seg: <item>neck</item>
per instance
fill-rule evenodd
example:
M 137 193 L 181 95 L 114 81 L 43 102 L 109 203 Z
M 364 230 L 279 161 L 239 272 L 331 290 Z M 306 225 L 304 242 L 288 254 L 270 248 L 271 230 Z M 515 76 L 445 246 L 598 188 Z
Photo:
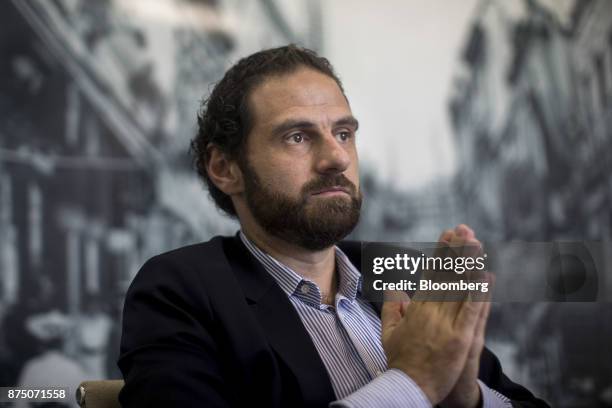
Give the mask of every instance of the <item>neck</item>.
M 337 289 L 335 274 L 335 251 L 334 246 L 320 250 L 309 250 L 283 240 L 269 234 L 256 224 L 241 222 L 242 231 L 246 236 L 250 240 L 261 249 L 303 277 L 315 283 L 325 295 L 333 300 Z

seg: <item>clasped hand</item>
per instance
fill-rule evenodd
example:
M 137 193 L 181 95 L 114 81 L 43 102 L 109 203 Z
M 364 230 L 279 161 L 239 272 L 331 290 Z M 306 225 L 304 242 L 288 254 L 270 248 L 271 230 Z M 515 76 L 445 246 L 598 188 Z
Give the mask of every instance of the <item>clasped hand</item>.
M 484 344 L 485 329 L 490 307 L 490 301 L 472 301 L 469 296 L 460 300 L 454 299 L 449 301 L 433 300 L 410 301 L 406 295 L 403 301 L 387 301 L 382 307 L 382 342 L 388 361 L 389 368 L 395 368 L 404 372 L 421 388 L 432 404 L 450 408 L 475 408 L 481 404 L 481 395 L 477 380 L 480 357 Z M 445 231 L 440 237 L 439 242 L 443 247 L 462 248 L 468 251 L 480 250 L 481 246 L 474 233 L 468 226 L 462 224 L 451 230 Z M 487 280 L 491 279 L 491 275 L 487 275 Z

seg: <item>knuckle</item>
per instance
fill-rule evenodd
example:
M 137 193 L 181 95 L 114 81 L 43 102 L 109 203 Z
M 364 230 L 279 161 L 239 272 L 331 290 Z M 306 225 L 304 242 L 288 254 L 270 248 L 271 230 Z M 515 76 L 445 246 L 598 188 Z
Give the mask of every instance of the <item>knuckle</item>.
M 459 333 L 453 333 L 453 335 L 451 335 L 449 339 L 448 346 L 452 348 L 453 349 L 459 350 L 463 349 L 467 347 L 467 340 L 464 336 Z

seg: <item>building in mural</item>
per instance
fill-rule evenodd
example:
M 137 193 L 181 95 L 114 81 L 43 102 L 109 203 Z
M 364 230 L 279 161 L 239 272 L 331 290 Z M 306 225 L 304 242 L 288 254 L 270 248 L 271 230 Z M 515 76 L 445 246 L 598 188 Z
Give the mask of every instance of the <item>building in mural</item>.
M 155 254 L 221 233 L 234 232 L 236 224 L 219 214 L 191 170 L 187 147 L 194 133 L 199 103 L 233 60 L 256 49 L 291 42 L 319 46 L 318 1 L 298 2 L 310 17 L 294 28 L 281 1 L 250 2 L 187 0 L 140 1 L 110 0 L 91 2 L 80 0 L 15 0 L 0 4 L 0 118 L 0 328 L 0 383 L 5 385 L 31 381 L 34 371 L 53 372 L 52 362 L 60 361 L 67 374 L 55 373 L 60 385 L 63 374 L 73 387 L 71 373 L 81 373 L 84 379 L 118 375 L 114 363 L 118 341 L 118 322 L 124 292 L 144 260 Z M 91 354 L 102 356 L 91 362 Z
M 608 249 L 612 231 L 612 185 L 610 181 L 612 147 L 611 106 L 608 101 L 612 93 L 612 2 L 589 0 L 545 4 L 529 0 L 511 1 L 481 1 L 458 68 L 449 110 L 458 148 L 460 166 L 456 179 L 458 202 L 466 204 L 461 210 L 472 225 L 488 239 L 537 241 L 554 240 L 595 240 Z M 605 406 L 612 403 L 611 366 L 597 361 L 612 361 L 607 345 L 612 334 L 609 304 L 546 303 L 542 304 L 505 304 L 496 306 L 489 332 L 494 347 L 507 350 L 504 363 L 516 366 L 516 377 L 546 397 L 553 406 L 570 407 Z M 612 290 L 608 276 L 612 263 L 609 251 L 603 250 L 598 286 L 600 293 Z M 521 276 L 526 285 L 530 277 Z
M 612 192 L 605 176 L 610 170 L 610 128 L 609 124 L 610 106 L 606 104 L 612 70 L 609 17 L 612 12 L 608 2 L 576 2 L 564 25 L 557 15 L 535 1 L 520 1 L 525 11 L 521 17 L 510 15 L 506 9 L 511 2 L 485 1 L 479 11 L 463 55 L 450 108 L 453 126 L 458 142 L 461 167 L 458 177 L 462 202 L 477 202 L 465 210 L 473 223 L 496 238 L 546 239 L 553 238 L 600 239 L 611 235 L 610 201 Z

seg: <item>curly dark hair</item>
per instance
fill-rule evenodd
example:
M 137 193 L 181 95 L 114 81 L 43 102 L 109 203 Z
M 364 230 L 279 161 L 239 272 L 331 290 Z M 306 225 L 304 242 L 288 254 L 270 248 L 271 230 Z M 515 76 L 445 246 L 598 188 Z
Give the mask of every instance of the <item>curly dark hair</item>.
M 271 76 L 277 76 L 291 73 L 302 67 L 314 69 L 334 79 L 344 95 L 342 84 L 329 61 L 311 50 L 292 44 L 289 45 L 260 51 L 240 60 L 227 71 L 222 79 L 214 87 L 209 97 L 203 101 L 197 118 L 199 131 L 191 142 L 191 152 L 195 166 L 200 177 L 205 183 L 213 200 L 219 208 L 232 217 L 237 216 L 234 206 L 230 197 L 217 188 L 210 178 L 206 170 L 209 157 L 208 147 L 212 144 L 218 148 L 232 160 L 236 160 L 243 170 L 246 157 L 244 149 L 246 138 L 251 129 L 252 119 L 248 104 L 248 97 L 255 87 Z

